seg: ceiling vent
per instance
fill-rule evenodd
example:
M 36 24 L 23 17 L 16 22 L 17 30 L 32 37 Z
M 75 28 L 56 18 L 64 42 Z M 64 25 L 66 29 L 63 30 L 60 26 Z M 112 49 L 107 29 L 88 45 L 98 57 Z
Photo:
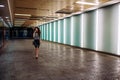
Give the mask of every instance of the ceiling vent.
M 58 13 L 65 14 L 69 14 L 73 13 L 73 11 L 68 9 L 62 9 L 55 12 Z
M 23 7 L 15 7 L 18 9 L 26 9 L 33 10 L 37 10 L 37 8 L 33 8 Z

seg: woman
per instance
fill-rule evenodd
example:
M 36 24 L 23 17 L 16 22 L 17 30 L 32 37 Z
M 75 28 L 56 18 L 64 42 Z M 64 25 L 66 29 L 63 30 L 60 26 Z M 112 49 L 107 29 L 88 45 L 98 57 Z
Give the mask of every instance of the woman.
M 35 56 L 37 60 L 38 58 L 38 54 L 40 43 L 40 33 L 41 33 L 39 28 L 37 27 L 34 28 L 33 36 L 34 40 L 33 43 L 35 47 Z

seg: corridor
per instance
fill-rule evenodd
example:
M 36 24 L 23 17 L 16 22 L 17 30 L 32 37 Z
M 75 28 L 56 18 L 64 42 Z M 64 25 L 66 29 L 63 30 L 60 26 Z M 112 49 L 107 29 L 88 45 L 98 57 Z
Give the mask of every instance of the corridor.
M 0 52 L 0 80 L 120 80 L 120 58 L 115 56 L 108 55 L 96 52 L 86 50 L 82 50 L 82 49 L 64 45 L 61 44 L 44 41 L 42 41 L 40 48 L 39 56 L 38 61 L 36 58 L 35 60 L 34 48 L 32 44 L 32 40 L 24 40 L 20 39 L 22 40 L 16 40 L 8 41 L 5 46 Z

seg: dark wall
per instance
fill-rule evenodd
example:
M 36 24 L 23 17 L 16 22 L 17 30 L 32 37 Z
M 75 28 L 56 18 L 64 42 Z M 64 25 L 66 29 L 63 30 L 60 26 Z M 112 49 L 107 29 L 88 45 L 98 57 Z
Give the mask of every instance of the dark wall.
M 10 38 L 15 39 L 25 39 L 32 38 L 33 30 L 32 28 L 22 27 L 12 27 L 10 30 Z
M 4 45 L 5 35 L 5 28 L 4 27 L 0 27 L 0 48 Z

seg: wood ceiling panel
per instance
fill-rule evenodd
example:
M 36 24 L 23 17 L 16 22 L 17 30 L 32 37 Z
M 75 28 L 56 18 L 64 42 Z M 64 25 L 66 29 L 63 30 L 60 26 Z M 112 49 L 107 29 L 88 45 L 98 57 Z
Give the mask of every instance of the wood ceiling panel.
M 63 10 L 61 9 L 68 11 L 70 11 L 71 9 L 72 13 L 79 11 L 83 10 L 82 9 L 81 5 L 82 7 L 83 5 L 83 9 L 86 9 L 94 6 L 86 5 L 77 4 L 74 2 L 78 1 L 82 1 L 94 3 L 96 1 L 98 1 L 96 0 L 14 0 L 15 6 L 14 11 L 15 9 L 15 13 L 24 14 L 31 14 L 33 16 L 46 16 L 46 17 L 48 16 L 53 17 L 51 16 L 56 17 L 58 17 L 59 18 L 67 15 L 68 14 L 64 14 L 56 13 L 56 11 Z M 37 18 L 36 20 L 30 20 L 25 22 L 24 24 L 27 25 L 31 24 L 33 21 L 33 23 L 36 22 Z M 101 2 L 99 3 L 103 3 L 109 1 L 110 1 L 110 0 L 97 0 L 99 1 Z M 41 17 L 39 21 L 42 21 L 40 22 L 47 21 L 49 20 L 45 19 L 47 20 L 43 19 L 43 21 L 42 20 L 42 19 Z

